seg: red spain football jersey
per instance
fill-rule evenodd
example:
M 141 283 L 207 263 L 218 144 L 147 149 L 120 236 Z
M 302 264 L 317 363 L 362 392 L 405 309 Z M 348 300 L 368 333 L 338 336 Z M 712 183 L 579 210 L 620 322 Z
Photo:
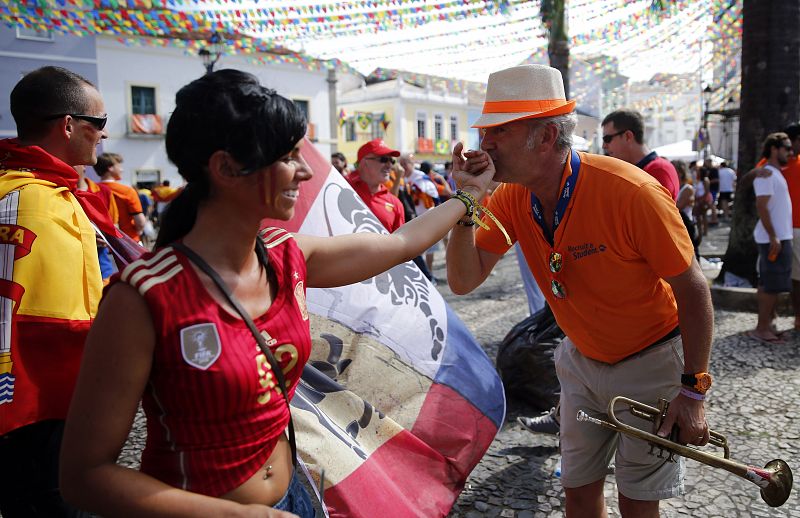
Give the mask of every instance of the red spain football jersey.
M 142 471 L 176 487 L 211 496 L 219 496 L 241 485 L 265 463 L 288 424 L 289 412 L 269 363 L 244 322 L 223 309 L 206 290 L 189 260 L 179 252 L 167 247 L 148 254 L 124 269 L 119 279 L 137 289 L 149 306 L 157 338 L 150 378 L 143 400 L 147 421 L 147 440 L 142 459 Z M 290 234 L 283 229 L 269 228 L 262 233 L 270 264 L 278 281 L 277 295 L 268 311 L 254 320 L 284 372 L 291 399 L 310 352 L 310 330 L 305 301 L 306 266 L 303 254 Z

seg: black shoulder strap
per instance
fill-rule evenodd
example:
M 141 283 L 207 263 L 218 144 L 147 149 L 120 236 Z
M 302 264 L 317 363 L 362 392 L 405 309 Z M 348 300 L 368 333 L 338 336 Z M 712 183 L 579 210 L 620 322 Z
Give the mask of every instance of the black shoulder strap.
M 253 321 L 214 269 L 195 252 L 182 243 L 174 242 L 170 246 L 182 253 L 203 271 L 207 276 L 211 278 L 230 303 L 239 314 L 250 330 L 258 345 L 269 361 L 272 370 L 277 379 L 281 391 L 289 411 L 289 439 L 293 465 L 297 466 L 296 443 L 290 404 L 284 375 L 278 362 L 267 345 L 263 337 L 256 327 Z M 268 273 L 267 257 L 263 242 L 258 236 L 256 246 L 256 252 L 260 262 Z

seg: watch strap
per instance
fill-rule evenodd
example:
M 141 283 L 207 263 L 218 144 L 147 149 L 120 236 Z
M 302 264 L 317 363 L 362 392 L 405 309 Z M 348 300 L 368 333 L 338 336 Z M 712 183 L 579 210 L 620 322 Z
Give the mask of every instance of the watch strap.
M 695 386 L 697 382 L 697 378 L 696 374 L 682 374 L 681 377 L 681 384 L 686 386 L 693 387 Z
M 712 384 L 713 378 L 706 371 L 693 374 L 681 374 L 681 384 L 694 390 L 701 394 L 705 394 Z

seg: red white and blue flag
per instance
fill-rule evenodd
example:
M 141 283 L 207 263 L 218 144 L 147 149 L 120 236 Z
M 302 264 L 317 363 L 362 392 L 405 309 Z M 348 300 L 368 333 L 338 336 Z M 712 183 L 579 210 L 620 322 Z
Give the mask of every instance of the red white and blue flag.
M 446 516 L 463 487 L 466 478 L 485 453 L 505 418 L 504 390 L 493 365 L 470 333 L 420 271 L 409 261 L 362 283 L 331 289 L 309 289 L 306 294 L 314 349 L 292 403 L 300 457 L 317 485 L 324 468 L 324 500 L 330 517 L 425 517 Z M 387 232 L 324 155 L 307 140 L 301 152 L 315 174 L 311 180 L 303 183 L 294 218 L 288 222 L 267 222 L 302 234 L 326 236 L 361 232 Z

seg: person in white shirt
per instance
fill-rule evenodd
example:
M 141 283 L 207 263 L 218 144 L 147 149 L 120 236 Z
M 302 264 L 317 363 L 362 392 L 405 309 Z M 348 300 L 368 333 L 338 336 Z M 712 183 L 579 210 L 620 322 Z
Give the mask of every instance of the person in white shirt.
M 732 199 L 736 184 L 736 173 L 726 162 L 722 162 L 719 172 L 719 184 L 718 207 L 723 213 L 723 218 L 729 220 L 730 218 L 730 203 Z
M 791 141 L 784 132 L 769 134 L 764 143 L 762 155 L 767 161 L 765 168 L 773 172 L 768 176 L 759 176 L 755 178 L 753 185 L 756 196 L 756 206 L 759 218 L 753 234 L 759 250 L 758 322 L 755 330 L 749 331 L 746 335 L 767 344 L 781 344 L 785 342 L 774 326 L 775 309 L 779 292 L 791 292 L 792 244 L 793 231 L 792 224 L 792 209 L 787 182 L 779 170 L 788 163 L 792 147 Z

